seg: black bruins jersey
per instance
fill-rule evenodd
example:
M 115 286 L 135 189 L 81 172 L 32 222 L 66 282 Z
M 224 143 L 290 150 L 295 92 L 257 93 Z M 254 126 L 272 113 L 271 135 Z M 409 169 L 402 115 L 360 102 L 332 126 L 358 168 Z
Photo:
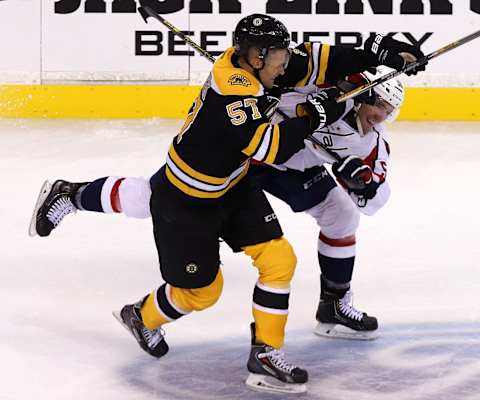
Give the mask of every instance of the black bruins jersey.
M 318 42 L 305 42 L 293 49 L 291 58 L 285 74 L 277 78 L 275 83 L 280 87 L 296 88 L 313 85 L 321 86 L 327 84 L 333 84 L 351 74 L 364 71 L 371 67 L 376 66 L 376 64 L 372 64 L 371 59 L 363 49 L 355 49 L 349 46 L 332 46 Z
M 247 174 L 251 160 L 271 164 L 279 164 L 284 162 L 304 146 L 304 139 L 310 131 L 307 118 L 295 118 L 271 125 L 270 119 L 278 102 L 270 96 L 255 76 L 237 65 L 234 48 L 228 48 L 215 63 L 210 75 L 192 106 L 180 132 L 174 139 L 167 156 L 165 171 L 168 181 L 183 193 L 191 197 L 203 199 L 213 199 L 221 197 Z M 327 80 L 353 72 L 363 71 L 368 66 L 361 57 L 362 51 L 345 48 L 336 50 L 332 47 L 318 43 L 304 43 L 294 50 L 291 62 L 285 74 L 279 79 L 281 86 L 306 86 L 310 84 L 322 84 Z M 351 58 L 359 60 L 355 63 L 351 62 Z M 339 69 L 333 64 L 338 63 Z
M 270 118 L 275 106 L 259 81 L 254 75 L 234 64 L 234 49 L 230 48 L 217 60 L 210 75 L 191 108 L 181 131 L 174 139 L 168 153 L 165 171 L 168 181 L 184 193 L 195 198 L 220 198 L 246 175 L 251 159 L 270 164 L 283 162 L 304 146 L 304 138 L 309 129 L 307 120 L 303 118 L 296 118 L 277 124 L 270 124 Z

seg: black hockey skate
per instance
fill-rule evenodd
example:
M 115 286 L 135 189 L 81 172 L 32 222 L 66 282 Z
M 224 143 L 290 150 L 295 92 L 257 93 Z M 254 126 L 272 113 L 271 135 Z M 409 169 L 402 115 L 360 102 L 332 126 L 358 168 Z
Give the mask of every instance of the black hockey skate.
M 250 372 L 246 382 L 247 385 L 257 390 L 272 392 L 291 393 L 301 393 L 307 391 L 305 383 L 309 380 L 307 371 L 285 361 L 285 357 L 283 352 L 264 344 L 259 344 L 255 342 L 255 324 L 251 323 L 252 341 L 252 345 L 247 367 Z
M 113 312 L 114 317 L 133 335 L 142 349 L 154 357 L 159 358 L 163 356 L 168 352 L 169 348 L 164 339 L 164 331 L 160 328 L 152 330 L 148 329 L 143 323 L 140 312 L 141 305 L 143 304 L 143 300 L 133 304 L 125 305 L 120 312 Z
M 31 220 L 29 230 L 29 235 L 34 236 L 38 235 L 44 237 L 50 235 L 51 231 L 57 227 L 66 215 L 77 211 L 74 200 L 75 196 L 79 188 L 88 183 L 73 183 L 62 180 L 57 180 L 52 185 L 49 181 L 45 181 L 40 191 Z
M 333 338 L 337 338 L 363 340 L 375 340 L 378 336 L 378 323 L 376 318 L 354 308 L 353 305 L 353 297 L 352 293 L 349 289 L 342 298 L 336 297 L 330 294 L 322 296 L 317 310 L 316 317 L 318 324 L 313 333 L 318 335 Z

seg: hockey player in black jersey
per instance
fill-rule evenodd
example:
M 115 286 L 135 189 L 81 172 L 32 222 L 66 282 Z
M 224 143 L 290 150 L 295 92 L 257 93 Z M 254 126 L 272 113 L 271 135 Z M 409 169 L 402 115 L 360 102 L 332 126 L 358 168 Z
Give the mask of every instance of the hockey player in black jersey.
M 150 179 L 151 198 L 150 207 L 162 275 L 166 283 L 137 303 L 125 306 L 118 316 L 147 352 L 159 358 L 168 351 L 161 326 L 191 312 L 202 310 L 214 304 L 220 295 L 223 281 L 220 267 L 218 238 L 222 238 L 234 251 L 243 251 L 251 257 L 261 274 L 253 292 L 254 341 L 248 367 L 253 374 L 247 382 L 259 389 L 290 392 L 305 391 L 306 371 L 287 362 L 281 350 L 288 310 L 289 287 L 296 261 L 292 248 L 283 236 L 279 223 L 275 218 L 268 218 L 273 212 L 264 194 L 246 177 L 251 159 L 270 164 L 282 163 L 303 147 L 305 136 L 321 125 L 335 121 L 344 109 L 328 97 L 303 105 L 307 116 L 273 124 L 269 123 L 273 108 L 267 92 L 277 82 L 286 85 L 304 86 L 310 84 L 319 84 L 328 77 L 341 76 L 378 64 L 380 60 L 369 51 L 304 44 L 297 53 L 290 54 L 288 32 L 281 22 L 267 16 L 255 14 L 241 20 L 235 31 L 235 47 L 226 50 L 216 63 L 208 79 L 194 103 L 180 132 L 174 139 L 167 156 L 166 164 Z M 127 182 L 109 176 L 85 185 L 72 185 L 66 182 L 58 182 L 42 191 L 34 213 L 30 234 L 48 236 L 68 212 L 77 209 L 105 212 L 122 210 L 122 204 L 115 199 Z M 401 56 L 391 51 L 394 61 L 400 63 Z

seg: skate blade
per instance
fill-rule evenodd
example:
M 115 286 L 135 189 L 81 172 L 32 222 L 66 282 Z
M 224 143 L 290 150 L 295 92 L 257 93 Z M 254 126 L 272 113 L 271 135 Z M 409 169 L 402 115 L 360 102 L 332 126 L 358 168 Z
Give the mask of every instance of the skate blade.
M 342 325 L 338 324 L 318 323 L 314 330 L 314 333 L 319 336 L 330 338 L 338 339 L 357 340 L 374 340 L 378 338 L 379 334 L 377 330 L 373 331 L 358 331 L 354 330 Z
M 126 325 L 121 317 L 120 312 L 121 311 L 112 311 L 112 314 L 117 321 L 124 327 L 126 331 L 138 341 L 138 337 L 137 339 L 131 329 Z
M 307 391 L 306 384 L 302 384 L 288 383 L 282 382 L 275 378 L 265 375 L 250 373 L 246 381 L 246 385 L 257 391 L 269 392 L 278 393 L 303 393 Z
M 112 314 L 117 321 L 126 329 L 129 334 L 133 336 L 132 332 L 131 331 L 128 327 L 124 322 L 122 318 L 121 319 L 120 311 L 112 311 Z
M 40 190 L 34 209 L 30 222 L 29 229 L 29 236 L 33 237 L 37 236 L 36 223 L 36 219 L 37 213 L 40 208 L 50 192 L 52 187 L 52 185 L 48 180 L 43 183 L 43 184 Z

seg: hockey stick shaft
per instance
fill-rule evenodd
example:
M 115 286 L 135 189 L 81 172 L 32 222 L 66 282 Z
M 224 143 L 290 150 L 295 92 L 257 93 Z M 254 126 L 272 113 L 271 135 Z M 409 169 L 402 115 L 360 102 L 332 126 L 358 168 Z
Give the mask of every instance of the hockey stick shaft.
M 204 49 L 194 42 L 190 37 L 186 35 L 172 24 L 156 12 L 151 8 L 147 6 L 142 6 L 137 9 L 146 23 L 147 23 L 148 16 L 158 20 L 172 32 L 178 36 L 188 44 L 200 54 L 206 58 L 213 63 L 217 60 L 214 57 Z M 330 157 L 333 162 L 341 160 L 340 156 L 336 153 L 332 151 L 327 148 L 312 135 L 308 135 L 307 139 L 317 145 Z M 289 117 L 284 113 L 277 109 L 277 111 L 283 118 L 288 119 Z
M 147 6 L 142 6 L 137 9 L 146 23 L 149 16 L 159 21 L 165 26 L 174 34 L 178 36 L 199 53 L 213 63 L 216 61 L 214 57 L 204 49 L 194 42 L 190 37 L 186 35 L 172 24 L 156 12 L 151 8 Z
M 416 68 L 425 64 L 429 61 L 447 52 L 473 40 L 480 36 L 480 30 L 479 30 L 458 40 L 446 45 L 414 62 L 408 63 L 400 70 L 390 72 L 390 73 L 376 79 L 370 83 L 362 85 L 348 92 L 343 94 L 336 99 L 337 102 L 343 102 L 359 95 L 381 84 L 402 74 L 410 71 L 416 69 Z
M 308 135 L 306 139 L 317 145 L 318 145 L 322 151 L 326 154 L 332 163 L 341 161 L 341 157 L 338 154 L 331 150 L 327 148 L 316 138 L 312 135 Z M 289 117 L 281 110 L 277 108 L 276 112 L 285 119 L 289 119 Z

